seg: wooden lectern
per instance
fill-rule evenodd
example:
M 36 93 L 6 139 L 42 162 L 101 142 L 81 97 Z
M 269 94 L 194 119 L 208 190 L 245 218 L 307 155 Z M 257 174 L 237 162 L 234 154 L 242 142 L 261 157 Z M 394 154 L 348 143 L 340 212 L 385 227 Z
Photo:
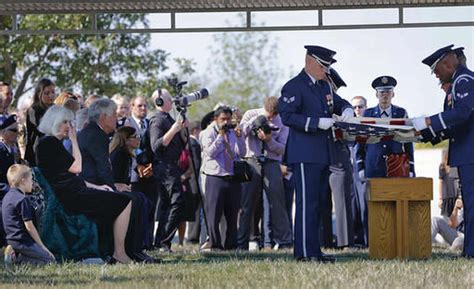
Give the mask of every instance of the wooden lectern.
M 373 178 L 368 181 L 367 191 L 368 197 L 369 247 L 369 257 L 373 259 L 391 259 L 396 258 L 405 259 L 409 258 L 414 259 L 427 258 L 431 256 L 431 225 L 430 202 L 432 199 L 432 190 L 433 182 L 431 178 Z

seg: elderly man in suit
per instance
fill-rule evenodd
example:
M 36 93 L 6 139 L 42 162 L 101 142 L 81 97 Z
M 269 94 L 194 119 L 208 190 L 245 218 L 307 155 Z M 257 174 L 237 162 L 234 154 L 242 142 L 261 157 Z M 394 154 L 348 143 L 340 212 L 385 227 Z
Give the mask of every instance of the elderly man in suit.
M 82 170 L 81 174 L 86 181 L 98 185 L 106 185 L 109 190 L 113 190 L 125 194 L 132 199 L 132 213 L 131 213 L 129 230 L 134 230 L 134 233 L 128 234 L 126 242 L 132 242 L 133 252 L 127 252 L 127 254 L 137 261 L 142 262 L 151 263 L 158 261 L 142 252 L 144 242 L 145 230 L 142 225 L 143 218 L 149 213 L 143 210 L 144 204 L 144 195 L 136 193 L 131 193 L 131 188 L 124 184 L 115 184 L 111 164 L 109 157 L 109 135 L 115 131 L 117 120 L 116 105 L 113 101 L 106 98 L 100 98 L 92 103 L 88 110 L 88 124 L 78 133 L 78 142 L 82 157 Z

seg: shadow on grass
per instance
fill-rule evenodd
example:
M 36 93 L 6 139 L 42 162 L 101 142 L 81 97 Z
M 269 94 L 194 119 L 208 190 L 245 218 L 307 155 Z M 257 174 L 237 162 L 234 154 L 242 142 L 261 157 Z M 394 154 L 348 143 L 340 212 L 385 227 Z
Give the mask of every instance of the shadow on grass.
M 216 263 L 222 263 L 232 261 L 266 262 L 296 262 L 292 252 L 287 252 L 284 253 L 280 252 L 271 253 L 261 252 L 245 252 L 228 251 L 224 252 L 214 252 L 195 254 L 190 255 L 177 253 L 170 255 L 160 256 L 163 260 L 163 264 L 190 263 L 199 263 L 203 264 Z M 363 251 L 351 252 L 344 252 L 341 251 L 337 252 L 330 252 L 335 255 L 338 263 L 355 262 L 359 262 L 362 260 L 368 260 L 368 253 Z
M 223 252 L 196 253 L 192 254 L 175 253 L 171 255 L 159 256 L 164 259 L 163 264 L 193 263 L 200 264 L 221 263 L 237 261 L 262 262 L 296 262 L 291 252 L 281 253 L 283 252 L 268 253 L 264 252 L 246 252 L 227 251 Z M 397 261 L 404 262 L 427 262 L 443 260 L 448 261 L 455 260 L 458 254 L 442 249 L 434 249 L 431 257 L 426 259 L 412 259 L 404 260 L 394 259 L 390 260 L 378 259 L 370 259 L 369 257 L 368 250 L 343 251 L 337 250 L 326 250 L 326 252 L 335 256 L 337 263 L 377 262 Z
M 50 267 L 48 266 L 42 267 L 27 265 L 20 265 L 10 266 L 7 270 L 2 263 L 1 265 L 3 270 L 0 273 L 0 284 L 31 285 L 42 286 L 72 285 L 81 286 L 81 287 L 91 283 L 91 279 L 85 276 L 81 279 L 73 278 L 68 274 L 66 272 L 70 266 L 74 266 L 73 262 L 66 265 L 59 265 L 62 267 L 59 271 L 56 267 Z M 96 280 L 103 282 L 122 283 L 133 279 L 123 276 L 102 274 L 96 277 Z

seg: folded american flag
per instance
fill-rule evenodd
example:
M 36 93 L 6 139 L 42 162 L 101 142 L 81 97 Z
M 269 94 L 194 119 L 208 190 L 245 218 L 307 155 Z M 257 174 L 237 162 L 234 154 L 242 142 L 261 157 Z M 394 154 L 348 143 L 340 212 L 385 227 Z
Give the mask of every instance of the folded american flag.
M 373 118 L 362 117 L 360 118 L 350 118 L 347 122 L 336 121 L 333 129 L 335 139 L 361 143 L 366 143 L 370 144 L 377 143 L 381 141 L 393 140 L 401 143 L 414 142 L 418 142 L 419 140 L 416 135 L 410 119 Z

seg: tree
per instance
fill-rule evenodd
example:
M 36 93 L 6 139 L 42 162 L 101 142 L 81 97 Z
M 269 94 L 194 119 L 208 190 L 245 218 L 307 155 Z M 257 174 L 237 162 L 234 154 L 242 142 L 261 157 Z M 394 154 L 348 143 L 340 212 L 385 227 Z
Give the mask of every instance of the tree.
M 31 89 L 35 82 L 42 77 L 52 78 L 61 89 L 73 89 L 86 95 L 94 93 L 109 96 L 118 93 L 131 96 L 138 94 L 149 96 L 161 81 L 161 73 L 167 69 L 166 61 L 170 55 L 161 49 L 153 50 L 148 49 L 150 42 L 150 34 L 115 34 L 93 35 L 62 35 L 51 36 L 39 35 L 26 35 L 4 36 L 0 38 L 0 78 L 10 82 L 15 86 L 15 99 Z M 22 16 L 19 20 L 19 29 L 71 29 L 86 28 L 90 23 L 89 15 L 69 14 L 67 15 L 32 15 Z M 97 21 L 98 27 L 102 29 L 132 27 L 139 25 L 148 26 L 148 22 L 144 14 L 101 14 Z M 8 28 L 11 24 L 11 19 L 6 16 L 0 16 L 0 29 Z
M 210 47 L 212 58 L 209 62 L 209 67 L 208 71 L 212 72 L 212 78 L 220 80 L 217 84 L 211 88 L 211 100 L 213 104 L 220 102 L 238 107 L 243 111 L 253 108 L 261 106 L 263 101 L 264 97 L 277 94 L 279 88 L 277 82 L 281 75 L 281 70 L 276 60 L 276 54 L 278 50 L 278 42 L 265 32 L 243 32 L 235 33 L 231 33 L 221 33 L 217 34 L 213 37 L 216 44 Z M 192 109 L 193 114 L 201 116 L 210 110 L 211 105 L 208 101 L 206 104 L 196 104 L 196 107 Z

